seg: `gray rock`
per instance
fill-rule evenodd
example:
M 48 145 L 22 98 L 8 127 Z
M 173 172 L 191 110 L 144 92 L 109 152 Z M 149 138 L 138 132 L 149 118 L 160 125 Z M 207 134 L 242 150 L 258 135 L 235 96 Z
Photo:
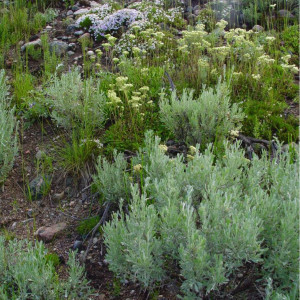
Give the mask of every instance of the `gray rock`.
M 79 251 L 83 250 L 83 245 L 82 241 L 76 240 L 73 245 L 72 248 L 74 250 L 78 250 Z
M 76 16 L 88 13 L 90 10 L 89 8 L 84 8 L 80 9 L 74 12 L 75 17 Z
M 63 36 L 60 38 L 64 41 L 70 40 L 69 39 L 69 37 L 67 36 Z
M 71 10 L 70 9 L 67 13 L 67 16 L 69 16 L 73 15 L 73 11 Z
M 290 11 L 282 9 L 283 10 L 279 10 L 278 12 L 278 16 L 282 18 L 286 18 L 291 19 L 295 18 L 295 17 Z
M 77 31 L 80 27 L 78 24 L 71 24 L 67 26 L 66 31 L 67 34 L 71 34 Z
M 264 28 L 262 26 L 258 25 L 254 25 L 252 29 L 254 32 L 260 32 L 264 31 Z
M 76 47 L 76 44 L 75 43 L 72 43 L 68 44 L 68 50 L 71 51 L 75 51 Z
M 61 56 L 65 54 L 67 52 L 68 48 L 68 44 L 66 42 L 60 41 L 54 41 L 49 44 L 49 48 L 51 52 L 56 52 L 54 53 L 58 56 Z
M 200 10 L 195 10 L 194 13 L 195 16 L 199 16 L 200 12 Z
M 30 218 L 34 217 L 33 216 L 33 210 L 32 209 L 28 209 L 27 212 L 27 216 Z
M 200 5 L 197 5 L 193 7 L 193 10 L 195 14 L 195 10 L 196 11 L 201 9 Z
M 89 56 L 93 56 L 94 55 L 94 51 L 91 50 L 87 52 L 88 57 Z
M 75 6 L 72 6 L 72 11 L 75 12 L 79 10 L 80 9 L 77 5 L 73 5 Z
M 43 176 L 39 175 L 30 182 L 28 188 L 28 197 L 32 200 L 40 200 L 47 192 L 48 191 L 51 179 L 51 177 L 47 175 Z
M 30 42 L 26 43 L 21 47 L 21 51 L 25 51 L 27 47 L 32 47 L 32 46 L 36 49 L 41 47 L 42 45 L 41 39 L 37 39 L 37 40 Z
M 67 52 L 68 56 L 71 56 L 75 54 L 75 52 L 71 51 L 69 51 Z
M 79 37 L 85 32 L 81 30 L 80 30 L 75 32 L 74 31 L 74 35 Z
M 90 33 L 85 33 L 81 35 L 78 39 L 78 41 L 81 41 L 85 39 L 90 39 L 91 36 Z

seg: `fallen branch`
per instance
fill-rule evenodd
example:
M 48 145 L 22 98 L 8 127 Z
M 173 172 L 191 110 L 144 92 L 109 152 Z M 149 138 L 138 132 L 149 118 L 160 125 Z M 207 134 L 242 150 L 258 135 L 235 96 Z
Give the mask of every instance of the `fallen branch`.
M 90 239 L 86 250 L 82 257 L 81 258 L 81 262 L 84 263 L 85 263 L 87 255 L 92 245 L 93 240 L 94 236 L 98 230 L 101 225 L 106 221 L 110 207 L 111 207 L 111 202 L 109 202 L 106 206 L 103 214 L 100 220 L 97 224 L 93 229 L 91 233 Z M 89 236 L 90 232 L 88 235 Z

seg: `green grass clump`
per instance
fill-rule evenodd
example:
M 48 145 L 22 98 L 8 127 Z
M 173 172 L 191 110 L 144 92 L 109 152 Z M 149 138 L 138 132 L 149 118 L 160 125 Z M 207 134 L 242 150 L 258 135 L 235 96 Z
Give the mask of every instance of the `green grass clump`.
M 100 219 L 99 215 L 94 217 L 92 217 L 85 220 L 80 221 L 79 225 L 77 226 L 76 230 L 81 236 L 85 235 L 92 231 L 95 226 L 96 226 Z

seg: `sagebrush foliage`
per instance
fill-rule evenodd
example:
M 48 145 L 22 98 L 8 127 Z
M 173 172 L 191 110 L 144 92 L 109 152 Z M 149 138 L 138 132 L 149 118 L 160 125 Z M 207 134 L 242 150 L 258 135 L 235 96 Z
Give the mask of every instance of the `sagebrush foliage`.
M 219 81 L 215 88 L 204 88 L 202 93 L 198 98 L 194 99 L 193 95 L 193 91 L 189 91 L 185 90 L 179 99 L 174 91 L 170 100 L 162 96 L 160 103 L 160 112 L 161 120 L 165 125 L 175 136 L 180 141 L 184 141 L 191 144 L 199 143 L 204 145 L 215 140 L 216 136 L 221 137 L 228 135 L 229 131 L 235 129 L 240 129 L 244 115 L 237 104 L 232 104 L 230 100 L 228 87 L 226 82 Z
M 198 299 L 211 291 L 218 289 L 247 262 L 260 264 L 262 268 L 261 275 L 266 284 L 266 293 L 288 295 L 298 283 L 298 238 L 299 234 L 298 223 L 299 217 L 298 196 L 298 157 L 296 163 L 292 159 L 291 154 L 278 152 L 278 156 L 271 161 L 266 152 L 262 158 L 255 157 L 251 162 L 246 158 L 243 150 L 237 145 L 224 144 L 225 154 L 221 159 L 215 158 L 211 144 L 203 154 L 197 152 L 192 161 L 185 165 L 182 157 L 172 159 L 165 155 L 159 146 L 160 139 L 147 132 L 144 146 L 133 162 L 141 164 L 140 171 L 141 195 L 137 186 L 132 186 L 129 212 L 126 216 L 122 211 L 122 201 L 120 207 L 120 212 L 115 214 L 110 222 L 104 226 L 105 241 L 110 268 L 117 276 L 137 281 L 147 288 L 154 288 L 156 283 L 169 279 L 170 271 L 183 275 L 182 292 L 189 299 Z M 267 284 L 272 279 L 272 291 Z M 103 171 L 100 177 L 107 177 Z M 123 167 L 117 172 L 125 172 Z M 115 163 L 112 168 L 118 168 Z
M 47 89 L 45 99 L 43 100 L 47 105 L 51 111 L 51 116 L 58 125 L 67 128 L 72 128 L 77 123 L 86 128 L 94 128 L 96 127 L 101 128 L 105 119 L 105 112 L 104 114 L 106 100 L 105 95 L 99 90 L 100 83 L 91 78 L 84 80 L 81 79 L 80 69 L 76 68 L 64 74 L 63 73 L 60 79 L 57 75 L 54 76 L 53 81 Z
M 8 92 L 9 88 L 7 84 L 7 81 L 4 70 L 0 70 L 0 185 L 4 182 L 13 165 L 14 159 L 17 153 L 18 149 L 18 137 L 17 130 L 18 124 L 14 115 L 15 111 L 15 107 L 11 107 L 11 103 Z
M 68 277 L 64 280 L 59 279 L 54 266 L 51 260 L 47 259 L 47 252 L 42 242 L 38 242 L 34 244 L 25 240 L 21 241 L 13 240 L 7 243 L 4 238 L 0 235 L 0 298 L 4 300 L 31 299 L 45 299 L 50 300 L 63 299 L 86 299 L 91 295 L 91 291 L 85 278 L 84 269 L 75 259 L 75 252 L 70 252 L 68 263 Z

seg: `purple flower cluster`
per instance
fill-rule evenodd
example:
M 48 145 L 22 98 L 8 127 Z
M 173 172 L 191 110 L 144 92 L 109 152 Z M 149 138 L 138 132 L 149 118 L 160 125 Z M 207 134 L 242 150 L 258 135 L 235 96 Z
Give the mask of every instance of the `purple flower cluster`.
M 106 33 L 115 31 L 119 30 L 122 26 L 128 26 L 132 23 L 143 18 L 143 14 L 140 12 L 134 9 L 121 9 L 112 14 L 107 16 L 102 20 L 98 20 L 95 22 L 92 23 L 94 24 L 90 27 L 90 31 L 94 32 L 95 37 L 102 36 L 104 36 Z

